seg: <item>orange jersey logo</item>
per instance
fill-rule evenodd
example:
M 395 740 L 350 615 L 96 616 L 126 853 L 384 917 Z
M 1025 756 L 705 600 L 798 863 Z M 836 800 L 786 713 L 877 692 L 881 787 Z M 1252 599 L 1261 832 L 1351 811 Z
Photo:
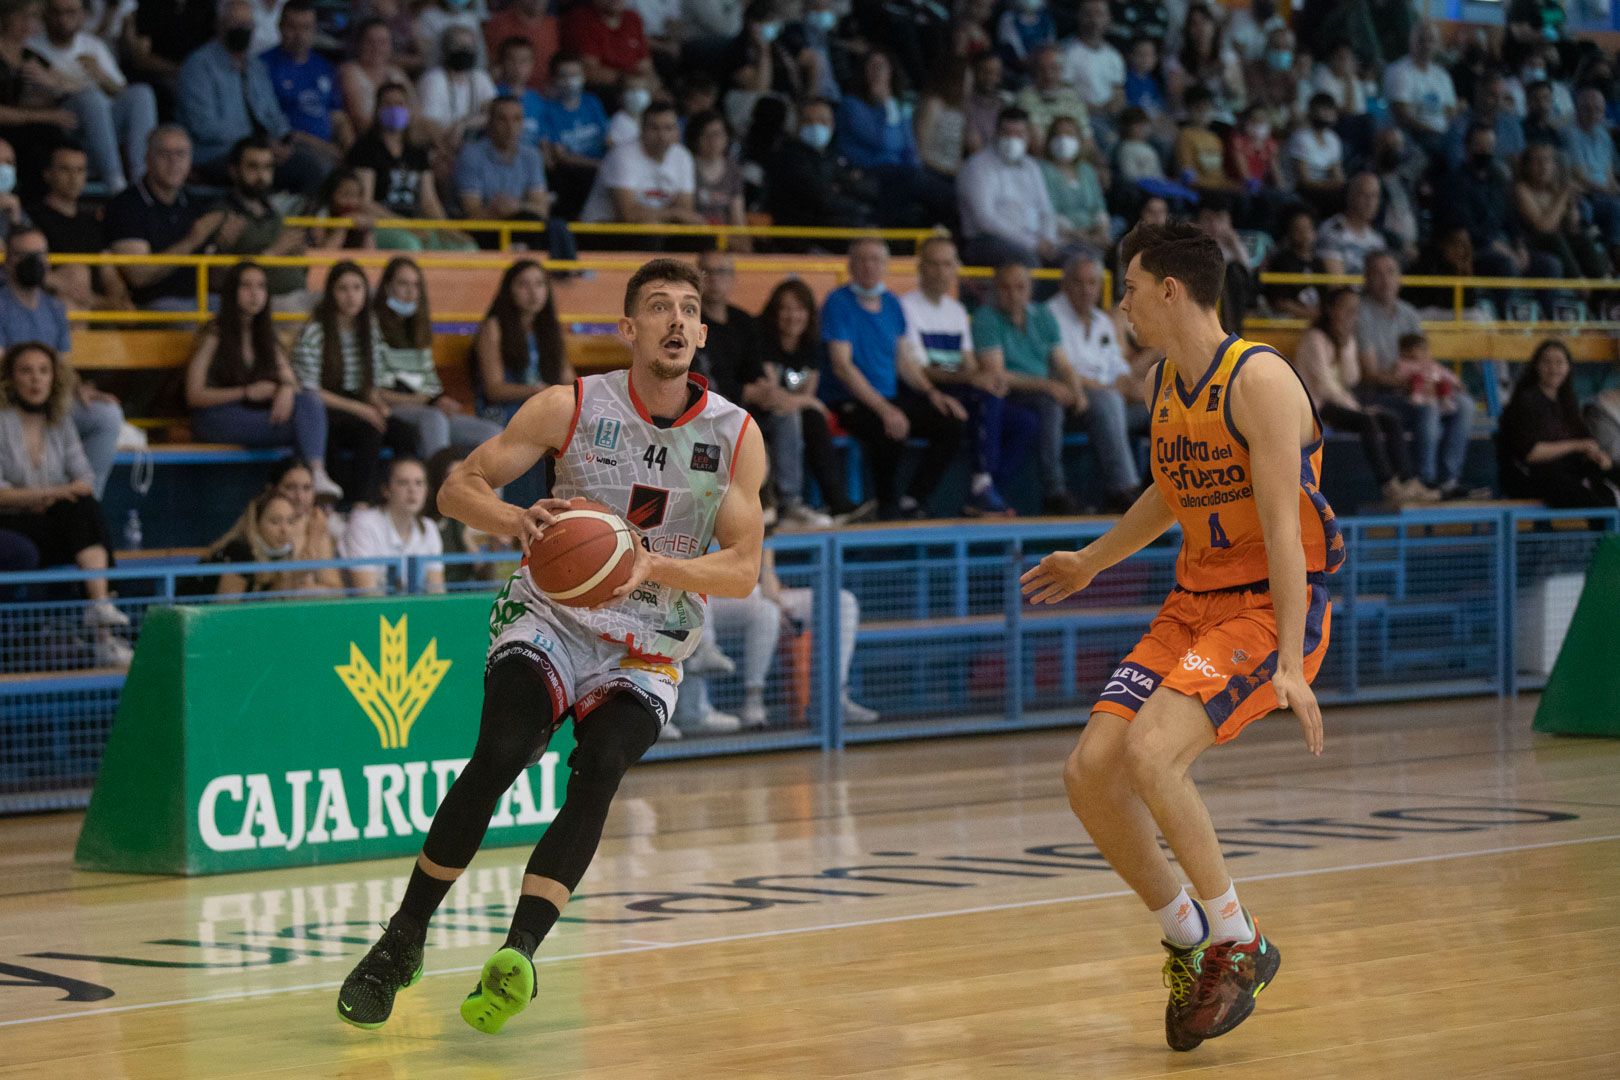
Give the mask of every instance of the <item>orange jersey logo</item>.
M 1269 572 L 1252 479 L 1248 445 L 1231 420 L 1230 386 L 1250 356 L 1277 350 L 1231 335 L 1220 345 L 1213 363 L 1190 388 L 1168 358 L 1160 366 L 1156 378 L 1152 424 L 1152 477 L 1182 528 L 1183 540 L 1177 563 L 1177 584 L 1198 593 L 1266 582 Z M 1322 446 L 1320 421 L 1316 422 L 1316 441 L 1301 450 L 1299 513 L 1308 572 L 1333 572 L 1343 562 L 1344 546 L 1334 515 L 1319 489 Z

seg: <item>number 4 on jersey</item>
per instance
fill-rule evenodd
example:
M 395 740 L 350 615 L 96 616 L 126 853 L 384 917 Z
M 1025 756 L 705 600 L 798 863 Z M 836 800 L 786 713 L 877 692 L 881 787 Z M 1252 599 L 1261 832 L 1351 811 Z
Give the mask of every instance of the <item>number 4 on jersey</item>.
M 642 456 L 644 464 L 650 469 L 656 468 L 661 471 L 665 468 L 667 457 L 667 448 L 655 448 L 649 445 Z
M 1231 548 L 1230 540 L 1220 524 L 1218 511 L 1210 514 L 1208 523 L 1210 532 L 1209 547 L 1214 548 Z

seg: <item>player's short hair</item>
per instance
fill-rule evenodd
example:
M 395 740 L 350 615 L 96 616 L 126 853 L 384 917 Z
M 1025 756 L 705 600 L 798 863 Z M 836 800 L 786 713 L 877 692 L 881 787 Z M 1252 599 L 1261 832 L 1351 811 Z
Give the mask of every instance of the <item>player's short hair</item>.
M 1218 243 L 1208 232 L 1193 225 L 1173 222 L 1162 226 L 1138 225 L 1126 235 L 1121 248 L 1121 266 L 1127 269 L 1136 257 L 1140 256 L 1142 269 L 1161 280 L 1172 277 L 1182 283 L 1189 295 L 1201 307 L 1212 310 L 1219 300 L 1225 282 L 1225 258 Z
M 659 258 L 651 260 L 638 269 L 627 282 L 624 301 L 624 313 L 626 317 L 634 315 L 643 289 L 648 285 L 657 282 L 666 282 L 688 285 L 701 293 L 703 278 L 699 270 L 691 264 L 681 260 L 670 258 Z

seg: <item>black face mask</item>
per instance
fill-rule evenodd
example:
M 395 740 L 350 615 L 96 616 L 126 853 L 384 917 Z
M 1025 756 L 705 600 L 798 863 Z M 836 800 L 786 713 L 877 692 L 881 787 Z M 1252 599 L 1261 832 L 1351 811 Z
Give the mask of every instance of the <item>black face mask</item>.
M 30 290 L 40 288 L 44 283 L 47 271 L 47 265 L 44 255 L 37 253 L 30 253 L 20 257 L 12 269 L 12 277 L 14 284 L 21 288 Z
M 1476 152 L 1471 155 L 1470 160 L 1472 167 L 1478 171 L 1485 171 L 1490 169 L 1494 162 L 1494 154 L 1483 152 Z
M 238 26 L 227 29 L 224 33 L 222 40 L 227 51 L 234 54 L 243 54 L 249 49 L 254 29 L 250 26 Z
M 447 51 L 445 55 L 445 65 L 448 70 L 459 72 L 465 72 L 471 70 L 476 64 L 477 55 L 475 50 L 462 48 Z

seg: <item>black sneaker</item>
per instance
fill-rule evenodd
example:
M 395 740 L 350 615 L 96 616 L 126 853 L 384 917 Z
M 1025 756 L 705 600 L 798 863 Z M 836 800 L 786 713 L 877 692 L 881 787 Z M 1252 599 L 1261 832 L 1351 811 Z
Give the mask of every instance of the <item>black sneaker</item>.
M 397 991 L 413 986 L 423 976 L 423 940 L 406 933 L 403 927 L 390 925 L 346 979 L 340 990 L 337 1007 L 339 1017 L 351 1025 L 369 1030 L 378 1028 L 390 1017 Z

